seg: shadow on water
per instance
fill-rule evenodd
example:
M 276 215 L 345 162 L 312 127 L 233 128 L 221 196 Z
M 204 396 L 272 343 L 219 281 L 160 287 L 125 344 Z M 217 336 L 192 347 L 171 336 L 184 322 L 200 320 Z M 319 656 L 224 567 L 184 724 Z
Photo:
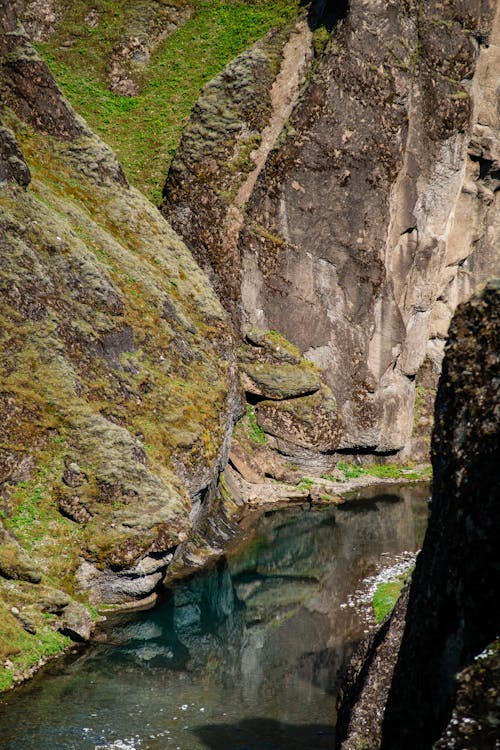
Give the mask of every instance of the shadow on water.
M 308 25 L 312 31 L 320 27 L 324 26 L 328 31 L 332 31 L 340 20 L 346 18 L 349 10 L 349 0 L 312 0 L 301 0 L 301 6 L 309 6 L 308 17 Z
M 327 724 L 295 725 L 289 724 L 265 718 L 249 718 L 234 724 L 213 724 L 200 727 L 195 731 L 208 750 L 302 750 L 307 747 L 313 750 L 331 750 L 334 742 L 334 729 Z
M 427 512 L 426 486 L 364 492 L 343 506 L 309 510 L 299 507 L 265 513 L 256 523 L 249 538 L 209 570 L 173 584 L 160 607 L 112 621 L 100 637 L 106 642 L 92 645 L 82 656 L 54 667 L 14 693 L 0 697 L 0 749 L 6 750 L 165 750 L 170 747 L 186 750 L 320 750 L 333 747 L 335 700 L 341 673 L 365 627 L 348 599 L 367 575 L 371 575 L 403 550 L 415 550 L 421 545 Z

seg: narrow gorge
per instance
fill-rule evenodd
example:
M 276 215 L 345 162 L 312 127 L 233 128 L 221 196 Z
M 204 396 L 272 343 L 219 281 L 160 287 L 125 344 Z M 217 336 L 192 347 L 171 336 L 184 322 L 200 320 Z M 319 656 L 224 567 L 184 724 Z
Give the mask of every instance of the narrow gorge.
M 493 610 L 498 584 L 498 280 L 500 272 L 500 8 L 495 0 L 168 0 L 0 0 L 0 690 L 8 691 L 0 705 L 0 747 L 155 749 L 173 746 L 163 726 L 128 741 L 97 732 L 76 714 L 66 737 L 8 734 L 32 704 L 38 722 L 63 688 L 37 674 L 32 694 L 18 686 L 59 655 L 76 650 L 93 666 L 108 657 L 123 681 L 98 688 L 119 696 L 129 668 L 139 683 L 155 665 L 156 690 L 169 690 L 167 662 L 178 693 L 171 705 L 198 705 L 198 673 L 230 708 L 249 699 L 247 714 L 232 715 L 232 734 L 214 723 L 191 733 L 182 748 L 292 748 L 491 748 L 499 746 L 498 621 Z M 432 472 L 430 525 L 410 581 L 379 629 L 354 596 L 362 583 L 405 556 L 407 570 L 421 541 Z M 289 680 L 296 692 L 284 711 L 297 731 L 282 728 L 271 687 Z M 224 671 L 236 681 L 227 694 L 214 687 Z M 281 661 L 281 642 L 289 642 L 296 669 Z M 118 650 L 98 651 L 103 639 L 117 640 Z M 83 670 L 75 683 L 84 693 L 90 677 Z M 358 623 L 342 630 L 347 606 Z M 334 698 L 340 688 L 336 739 Z M 262 735 L 251 711 L 262 711 Z M 267 702 L 253 702 L 261 686 Z

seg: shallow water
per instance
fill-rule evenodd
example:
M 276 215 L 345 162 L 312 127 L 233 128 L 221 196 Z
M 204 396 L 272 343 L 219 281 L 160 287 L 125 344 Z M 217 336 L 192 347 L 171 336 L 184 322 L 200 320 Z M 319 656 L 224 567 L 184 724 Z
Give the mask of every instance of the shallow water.
M 211 570 L 176 584 L 160 607 L 135 616 L 108 631 L 108 643 L 89 647 L 82 656 L 49 667 L 29 684 L 3 697 L 0 703 L 0 748 L 7 750 L 167 750 L 319 750 L 333 747 L 338 674 L 366 627 L 355 607 L 349 606 L 349 596 L 366 576 L 372 575 L 401 551 L 418 549 L 425 530 L 427 486 L 415 485 L 335 508 L 316 510 L 293 509 L 264 514 L 250 539 Z

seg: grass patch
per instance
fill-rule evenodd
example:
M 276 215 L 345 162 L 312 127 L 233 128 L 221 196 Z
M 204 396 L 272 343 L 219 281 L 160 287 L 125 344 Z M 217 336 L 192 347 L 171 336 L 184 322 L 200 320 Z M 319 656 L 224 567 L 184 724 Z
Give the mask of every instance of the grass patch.
M 430 466 L 417 470 L 411 465 L 404 466 L 393 464 L 374 465 L 365 467 L 358 466 L 344 462 L 339 462 L 336 468 L 343 472 L 346 479 L 357 478 L 363 476 L 371 476 L 382 479 L 405 479 L 412 480 L 430 478 L 432 470 Z M 332 481 L 340 481 L 332 475 L 322 475 L 322 478 Z
M 0 657 L 3 663 L 8 659 L 10 663 L 6 668 L 3 664 L 0 668 L 0 691 L 10 688 L 14 682 L 15 676 L 23 674 L 32 667 L 38 664 L 41 659 L 45 659 L 63 652 L 71 643 L 71 639 L 53 629 L 53 616 L 48 614 L 37 617 L 36 634 L 28 633 L 8 610 L 6 604 L 0 604 Z
M 93 7 L 99 11 L 101 20 L 95 29 L 88 28 L 83 21 L 89 5 L 81 0 L 72 4 L 54 36 L 49 42 L 38 45 L 38 49 L 49 65 L 63 91 L 77 111 L 84 115 L 90 124 L 115 150 L 130 181 L 157 204 L 172 159 L 179 143 L 183 128 L 203 86 L 239 54 L 273 27 L 283 27 L 298 14 L 299 0 L 231 0 L 193 0 L 194 12 L 190 19 L 156 48 L 144 70 L 140 95 L 133 98 L 116 95 L 107 88 L 105 61 L 115 42 L 124 36 L 123 15 L 131 5 L 131 0 L 126 0 L 119 8 L 116 0 L 97 0 Z M 72 46 L 62 46 L 69 38 Z
M 380 584 L 375 592 L 372 600 L 372 604 L 376 622 L 381 623 L 393 609 L 399 597 L 405 580 L 402 578 L 397 581 L 384 583 Z
M 314 484 L 314 480 L 308 477 L 303 477 L 297 486 L 299 488 L 297 489 L 302 489 L 309 490 Z
M 266 436 L 264 431 L 258 424 L 254 408 L 250 405 L 246 405 L 246 411 L 247 433 L 251 441 L 260 445 L 266 445 Z
M 395 580 L 382 583 L 378 586 L 372 598 L 372 603 L 375 619 L 377 623 L 381 623 L 392 611 L 398 599 L 405 584 L 411 576 L 414 566 L 413 566 Z

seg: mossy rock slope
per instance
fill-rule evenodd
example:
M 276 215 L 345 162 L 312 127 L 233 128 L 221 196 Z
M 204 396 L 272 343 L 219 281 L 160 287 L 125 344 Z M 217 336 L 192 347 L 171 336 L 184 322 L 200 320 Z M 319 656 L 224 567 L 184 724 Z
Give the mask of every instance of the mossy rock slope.
M 225 460 L 225 436 L 234 417 L 231 341 L 227 317 L 202 270 L 158 211 L 136 190 L 129 186 L 115 157 L 65 101 L 46 66 L 29 43 L 10 5 L 0 19 L 0 89 L 3 105 L 0 115 L 0 300 L 0 598 L 0 667 L 5 666 L 5 685 L 69 641 L 53 629 L 64 629 L 64 610 L 74 599 L 99 601 L 103 591 L 82 591 L 77 574 L 83 564 L 102 574 L 119 575 L 146 559 L 166 558 L 190 528 L 191 499 L 212 484 Z M 25 641 L 38 638 L 29 659 Z M 43 610 L 46 597 L 60 602 Z

